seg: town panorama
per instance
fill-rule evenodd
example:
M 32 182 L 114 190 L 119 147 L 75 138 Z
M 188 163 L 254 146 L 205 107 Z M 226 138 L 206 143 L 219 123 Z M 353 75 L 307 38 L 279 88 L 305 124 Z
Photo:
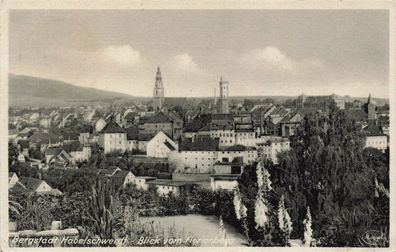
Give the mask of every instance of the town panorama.
M 57 247 L 293 247 L 389 247 L 389 191 L 390 105 L 388 97 L 388 55 L 385 11 L 317 11 L 313 10 L 201 11 L 115 11 L 60 11 L 18 10 L 11 13 L 8 126 L 8 245 L 16 248 Z

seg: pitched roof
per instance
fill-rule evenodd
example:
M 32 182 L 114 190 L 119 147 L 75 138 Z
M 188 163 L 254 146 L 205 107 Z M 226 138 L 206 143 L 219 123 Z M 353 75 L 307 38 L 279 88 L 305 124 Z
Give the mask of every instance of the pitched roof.
M 300 115 L 296 112 L 292 112 L 294 113 L 290 113 L 285 116 L 280 122 L 283 123 L 291 122 L 292 120 L 297 118 L 297 120 L 299 116 L 301 120 L 302 119 L 301 116 L 302 115 Z M 299 121 L 301 121 L 300 119 Z
M 21 149 L 29 148 L 29 141 L 27 140 L 19 140 L 18 143 L 20 145 Z
M 191 122 L 187 124 L 184 130 L 186 132 L 197 132 L 201 129 L 209 124 L 211 120 L 211 116 L 210 114 L 206 114 L 202 115 L 199 114 L 193 118 Z
M 135 117 L 139 114 L 135 112 L 129 112 L 129 113 L 125 115 L 124 119 L 129 122 L 131 122 L 135 120 Z
M 138 140 L 139 136 L 139 128 L 137 127 L 131 127 L 126 129 L 127 135 L 127 140 Z
M 99 175 L 112 175 L 118 170 L 119 170 L 121 169 L 115 166 L 111 166 L 106 169 L 99 169 L 98 172 Z
M 62 136 L 64 140 L 78 140 L 79 134 L 77 133 L 66 132 L 62 132 L 61 135 Z
M 233 121 L 233 116 L 230 114 L 213 114 L 211 118 L 213 122 L 215 120 L 230 121 L 230 120 Z
M 83 145 L 78 141 L 73 141 L 68 144 L 64 144 L 63 147 L 64 150 L 69 153 L 71 152 L 80 151 L 83 149 Z
M 154 180 L 158 178 L 155 177 L 145 176 L 135 176 L 136 179 L 150 180 Z
M 54 143 L 61 142 L 61 138 L 60 135 L 54 134 L 45 133 L 39 132 L 35 132 L 32 136 L 31 135 L 29 139 L 31 142 L 38 143 L 44 143 L 42 142 L 48 143 L 50 139 L 51 143 Z
M 224 150 L 229 151 L 242 151 L 251 150 L 255 150 L 255 148 L 253 147 L 249 147 L 242 145 L 232 145 L 234 146 L 225 147 Z
M 45 182 L 44 180 L 36 179 L 37 178 L 24 177 L 20 177 L 19 181 L 28 189 L 33 190 L 31 191 L 36 191 L 39 186 L 44 182 Z
M 55 155 L 53 156 L 57 155 L 62 152 L 63 149 L 58 147 L 51 147 L 53 148 L 49 148 L 45 151 L 45 155 Z
M 118 187 L 123 185 L 126 177 L 129 173 L 131 173 L 130 171 L 122 170 L 117 170 L 111 177 L 112 180 L 115 185 L 116 186 Z
M 381 127 L 376 125 L 373 123 L 369 123 L 367 127 L 364 130 L 367 135 L 382 135 Z
M 146 123 L 170 123 L 173 121 L 161 111 L 148 118 L 145 122 Z
M 234 127 L 231 121 L 229 122 L 231 123 L 211 123 L 210 126 L 210 130 L 233 130 L 234 128 Z
M 198 130 L 198 132 L 210 131 L 211 127 L 210 128 L 210 124 L 208 124 Z
M 196 136 L 193 142 L 192 139 L 187 139 L 183 140 L 181 144 L 179 149 L 185 151 L 215 151 L 219 149 L 219 138 L 212 138 L 205 136 Z
M 142 134 L 144 133 L 140 133 L 138 136 L 138 140 L 141 141 L 148 141 L 152 139 L 156 134 L 154 133 L 155 134 L 146 133 Z
M 120 177 L 124 178 L 130 173 L 132 172 L 125 170 L 118 170 L 114 173 L 113 177 Z
M 26 188 L 27 187 L 20 182 L 21 181 L 17 181 L 13 187 L 9 189 L 11 189 L 13 191 L 21 193 L 29 193 L 30 190 Z
M 237 180 L 240 176 L 240 174 L 213 174 L 209 176 L 211 177 L 215 180 L 226 180 L 233 181 Z
M 15 176 L 17 175 L 13 172 L 9 172 L 8 175 L 8 183 L 9 183 L 15 174 Z
M 178 187 L 188 185 L 193 185 L 196 183 L 189 181 L 176 181 L 168 179 L 156 179 L 154 180 L 146 182 L 149 184 L 158 185 L 169 186 L 173 186 Z
M 174 151 L 175 149 L 173 145 L 168 142 L 170 141 L 166 140 L 165 140 L 164 144 L 166 145 L 164 146 L 167 146 L 169 150 Z
M 115 122 L 111 120 L 107 124 L 102 130 L 100 133 L 108 134 L 117 133 L 126 133 L 126 131 Z

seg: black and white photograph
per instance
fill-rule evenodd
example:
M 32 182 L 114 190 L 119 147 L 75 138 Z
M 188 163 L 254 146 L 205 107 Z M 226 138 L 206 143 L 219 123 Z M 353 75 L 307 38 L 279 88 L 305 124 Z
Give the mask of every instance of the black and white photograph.
M 209 247 L 216 250 L 226 247 L 357 248 L 392 248 L 391 203 L 394 129 L 393 122 L 396 93 L 391 58 L 394 54 L 394 8 L 226 8 L 226 1 L 223 8 L 145 8 L 143 3 L 134 8 L 9 8 L 6 13 L 7 56 L 7 69 L 3 65 L 2 93 L 5 103 L 2 123 L 5 127 L 1 136 L 1 181 L 5 184 L 1 207 L 6 215 L 1 226 L 6 235 L 3 249 L 34 248 L 163 247 Z

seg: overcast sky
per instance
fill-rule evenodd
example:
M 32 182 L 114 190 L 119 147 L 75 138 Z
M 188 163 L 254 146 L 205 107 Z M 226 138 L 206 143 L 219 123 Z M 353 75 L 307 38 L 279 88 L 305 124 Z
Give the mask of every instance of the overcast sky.
M 212 96 L 221 76 L 229 81 L 230 95 L 298 95 L 302 93 L 310 95 L 347 94 L 353 96 L 366 96 L 370 93 L 377 97 L 388 97 L 388 15 L 386 10 L 222 10 L 186 10 L 182 11 L 136 10 L 121 11 L 85 10 L 61 10 L 39 11 L 13 10 L 10 16 L 9 40 L 10 48 L 10 72 L 67 81 L 72 84 L 126 93 L 139 96 L 152 96 L 156 66 L 161 66 L 166 96 Z

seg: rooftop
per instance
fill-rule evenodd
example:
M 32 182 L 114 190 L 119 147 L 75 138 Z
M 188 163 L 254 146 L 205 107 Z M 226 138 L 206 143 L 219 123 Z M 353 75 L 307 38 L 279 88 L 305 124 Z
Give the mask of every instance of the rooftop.
M 127 140 L 138 140 L 139 138 L 139 128 L 137 127 L 131 127 L 126 129 L 127 135 Z
M 168 139 L 167 141 L 166 139 L 164 143 L 168 148 L 169 150 L 174 151 L 175 150 L 175 146 L 174 148 L 173 145 L 169 143 Z
M 213 174 L 209 176 L 212 178 L 214 178 L 214 180 L 226 180 L 233 181 L 237 180 L 240 176 L 240 174 Z
M 186 125 L 185 130 L 187 132 L 197 132 L 204 127 L 210 123 L 211 119 L 211 115 L 209 114 L 202 114 L 204 115 L 199 114 L 198 115 L 194 117 L 192 121 Z
M 190 139 L 184 139 L 180 145 L 179 149 L 185 151 L 215 151 L 219 149 L 219 138 L 213 138 L 215 139 L 205 136 L 197 136 L 194 140 Z
M 27 177 L 20 177 L 19 180 L 26 188 L 32 190 L 32 191 L 36 191 L 36 190 L 44 181 L 39 179 Z
M 178 187 L 187 185 L 191 185 L 196 184 L 190 181 L 177 181 L 166 179 L 156 179 L 148 182 L 147 183 L 156 185 L 173 186 Z
M 115 122 L 111 120 L 107 124 L 102 130 L 100 133 L 108 134 L 117 133 L 126 133 L 126 131 Z
M 169 117 L 165 115 L 162 111 L 161 111 L 156 114 L 150 117 L 145 120 L 145 123 L 152 123 L 150 124 L 157 123 L 170 123 L 172 122 Z

